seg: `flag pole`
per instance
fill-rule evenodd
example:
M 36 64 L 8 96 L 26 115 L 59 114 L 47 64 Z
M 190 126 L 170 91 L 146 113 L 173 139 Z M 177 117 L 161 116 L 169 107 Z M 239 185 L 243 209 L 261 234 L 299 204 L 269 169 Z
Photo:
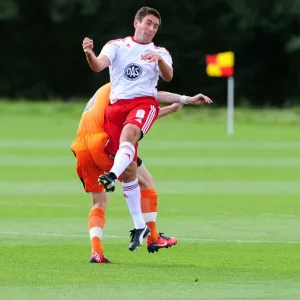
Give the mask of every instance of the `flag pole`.
M 227 131 L 228 135 L 233 135 L 234 133 L 234 77 L 228 77 L 227 86 Z

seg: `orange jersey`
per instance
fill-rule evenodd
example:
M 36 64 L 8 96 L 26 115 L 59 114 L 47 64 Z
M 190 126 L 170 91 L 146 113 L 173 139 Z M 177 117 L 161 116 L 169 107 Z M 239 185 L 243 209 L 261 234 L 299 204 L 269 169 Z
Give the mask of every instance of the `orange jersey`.
M 91 99 L 90 99 L 85 108 L 80 121 L 77 132 L 77 136 L 70 147 L 76 156 L 76 168 L 78 176 L 84 184 L 84 187 L 87 192 L 103 192 L 103 187 L 98 184 L 98 176 L 109 170 L 113 164 L 113 160 L 105 151 L 104 147 L 107 142 L 108 136 L 104 129 L 104 122 L 105 110 L 109 103 L 110 85 L 109 83 L 100 88 Z
M 93 97 L 89 100 L 83 112 L 79 125 L 77 132 L 77 136 L 85 134 L 104 132 L 104 119 L 105 111 L 109 103 L 110 87 L 110 83 L 108 83 L 103 86 L 97 90 Z

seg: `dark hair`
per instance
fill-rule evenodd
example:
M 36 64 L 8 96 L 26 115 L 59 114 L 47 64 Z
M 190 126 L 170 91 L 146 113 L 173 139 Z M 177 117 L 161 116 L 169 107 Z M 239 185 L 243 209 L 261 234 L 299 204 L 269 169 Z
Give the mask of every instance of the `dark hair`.
M 137 20 L 141 21 L 143 20 L 145 16 L 149 15 L 153 15 L 159 19 L 159 24 L 161 24 L 161 17 L 159 13 L 156 9 L 148 7 L 143 7 L 139 9 L 135 16 L 135 19 L 139 19 Z

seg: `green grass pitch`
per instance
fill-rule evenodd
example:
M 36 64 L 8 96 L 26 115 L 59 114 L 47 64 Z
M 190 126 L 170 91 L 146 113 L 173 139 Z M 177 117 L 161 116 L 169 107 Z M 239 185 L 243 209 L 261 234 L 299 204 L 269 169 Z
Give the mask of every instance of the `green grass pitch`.
M 300 134 L 299 111 L 265 111 L 236 110 L 235 134 L 229 138 L 226 134 L 226 110 L 205 108 L 191 110 L 186 108 L 175 115 L 158 121 L 149 134 L 140 144 L 140 155 L 155 178 L 156 186 L 160 196 L 159 203 L 158 228 L 167 235 L 176 235 L 180 242 L 174 247 L 150 255 L 144 246 L 134 253 L 128 251 L 129 231 L 133 225 L 119 185 L 116 192 L 110 196 L 104 242 L 105 254 L 114 263 L 110 265 L 89 264 L 90 248 L 87 226 L 87 217 L 91 203 L 75 173 L 74 158 L 68 147 L 75 136 L 79 117 L 85 104 L 71 103 L 10 103 L 2 101 L 0 107 L 0 300 L 71 299 L 123 299 L 185 299 L 234 300 L 238 299 L 299 300 L 300 296 Z

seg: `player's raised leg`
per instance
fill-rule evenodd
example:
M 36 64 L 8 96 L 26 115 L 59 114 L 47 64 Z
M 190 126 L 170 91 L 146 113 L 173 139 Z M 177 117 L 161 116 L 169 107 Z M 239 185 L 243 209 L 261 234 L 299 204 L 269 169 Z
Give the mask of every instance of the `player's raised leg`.
M 110 154 L 114 156 L 114 162 L 110 172 L 99 177 L 99 183 L 104 187 L 107 192 L 113 192 L 115 188 L 115 181 L 126 169 L 132 162 L 137 160 L 137 143 L 150 129 L 157 118 L 159 109 L 157 100 L 152 97 L 141 97 L 129 100 L 120 100 L 110 106 L 106 110 L 106 129 L 109 135 L 109 139 L 105 150 Z

